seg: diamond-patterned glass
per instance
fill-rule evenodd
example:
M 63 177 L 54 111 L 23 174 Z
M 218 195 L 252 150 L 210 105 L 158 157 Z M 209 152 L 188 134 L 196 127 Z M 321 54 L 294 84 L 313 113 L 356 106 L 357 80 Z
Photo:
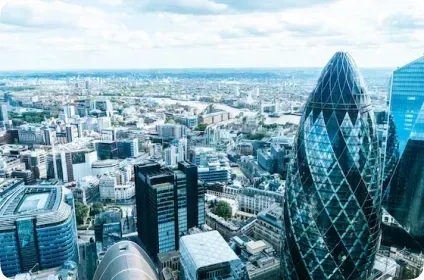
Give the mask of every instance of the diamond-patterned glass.
M 365 279 L 371 272 L 381 233 L 380 223 L 381 213 L 380 154 L 376 130 L 369 98 L 362 78 L 350 55 L 343 53 L 337 53 L 324 69 L 316 87 L 309 97 L 300 124 L 286 186 L 284 213 L 285 230 L 283 234 L 284 252 L 282 259 L 283 279 Z

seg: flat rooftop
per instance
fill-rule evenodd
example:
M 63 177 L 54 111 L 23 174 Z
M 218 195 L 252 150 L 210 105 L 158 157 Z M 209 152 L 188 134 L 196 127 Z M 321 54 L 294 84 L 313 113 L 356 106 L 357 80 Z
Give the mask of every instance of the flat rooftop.
M 48 192 L 44 192 L 46 193 L 27 194 L 25 195 L 21 204 L 19 208 L 18 207 L 18 212 L 28 212 L 36 210 L 45 209 L 50 193 Z

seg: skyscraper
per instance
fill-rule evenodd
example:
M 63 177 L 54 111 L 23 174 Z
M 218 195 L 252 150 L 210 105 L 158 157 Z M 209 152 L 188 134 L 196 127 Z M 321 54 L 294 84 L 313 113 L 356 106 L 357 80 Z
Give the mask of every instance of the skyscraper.
M 390 105 L 388 134 L 386 146 L 386 155 L 384 165 L 387 176 L 385 184 L 388 187 L 385 193 L 385 201 L 389 213 L 415 238 L 424 246 L 424 233 L 422 219 L 422 214 L 424 210 L 424 205 L 421 198 L 424 193 L 422 181 L 424 178 L 424 171 L 422 158 L 424 151 L 424 57 L 420 58 L 394 71 L 391 83 L 391 87 L 389 99 Z
M 381 233 L 380 223 L 381 217 L 380 156 L 374 117 L 364 83 L 356 65 L 348 53 L 336 53 L 324 69 L 315 88 L 306 103 L 295 142 L 293 157 L 288 176 L 285 195 L 284 212 L 283 255 L 282 259 L 283 277 L 289 279 L 365 279 L 371 272 Z
M 422 198 L 424 195 L 424 117 L 424 110 L 422 110 L 417 119 L 414 126 L 414 130 L 409 137 L 407 144 L 393 174 L 390 178 L 390 191 L 387 202 L 387 210 L 424 248 L 424 221 L 421 216 L 424 212 L 424 202 Z
M 178 216 L 175 210 L 176 206 L 176 200 L 174 194 L 174 176 L 171 170 L 161 168 L 160 164 L 154 163 L 135 165 L 136 200 L 137 214 L 138 234 L 143 244 L 146 248 L 148 253 L 155 257 L 157 253 L 171 251 L 177 248 L 178 235 L 175 233 L 178 229 Z
M 199 227 L 205 224 L 205 188 L 203 184 L 198 184 L 198 173 L 197 166 L 188 162 L 184 161 L 178 163 L 178 169 L 182 171 L 186 175 L 187 195 L 187 210 L 188 208 L 187 216 L 187 220 L 188 228 Z
M 424 56 L 394 71 L 391 82 L 389 100 L 390 112 L 396 127 L 396 133 L 399 143 L 399 151 L 401 156 L 407 144 L 409 138 L 412 132 L 419 113 L 424 102 Z
M 162 168 L 159 164 L 155 163 L 140 164 L 135 166 L 136 201 L 137 213 L 138 234 L 143 244 L 149 253 L 155 256 L 161 252 L 166 252 L 178 249 L 178 239 L 191 228 L 203 225 L 205 221 L 204 215 L 205 215 L 204 191 L 203 187 L 198 185 L 197 178 L 197 167 L 187 162 L 179 162 L 179 170 L 172 171 L 166 168 Z

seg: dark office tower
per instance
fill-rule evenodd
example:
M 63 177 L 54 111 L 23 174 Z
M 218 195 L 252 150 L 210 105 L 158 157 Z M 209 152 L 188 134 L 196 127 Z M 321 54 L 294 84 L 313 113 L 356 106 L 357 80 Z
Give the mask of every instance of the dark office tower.
M 411 134 L 408 141 L 402 156 L 392 177 L 390 183 L 390 193 L 387 208 L 388 212 L 424 247 L 424 219 L 422 218 L 424 213 L 424 203 L 423 199 L 424 193 L 424 134 L 419 131 L 424 131 L 424 111 L 422 111 L 416 121 L 414 130 Z
M 199 227 L 205 224 L 205 189 L 203 184 L 198 184 L 198 179 L 197 166 L 188 162 L 184 161 L 178 163 L 178 169 L 185 173 L 187 182 L 187 220 L 188 228 Z
M 178 233 L 178 216 L 176 210 L 177 199 L 175 197 L 174 174 L 171 170 L 162 168 L 159 164 L 155 163 L 141 164 L 135 165 L 134 170 L 135 174 L 136 194 L 137 220 L 138 234 L 148 253 L 155 257 L 158 253 L 163 252 L 172 251 L 177 249 Z
M 336 53 L 324 69 L 316 87 L 312 92 L 305 106 L 293 150 L 293 158 L 289 169 L 285 195 L 284 212 L 284 222 L 282 267 L 284 279 L 367 279 L 372 270 L 376 252 L 378 248 L 381 234 L 380 221 L 381 217 L 380 162 L 378 141 L 370 99 L 359 71 L 350 55 L 346 53 Z
M 103 140 L 96 143 L 96 147 L 98 159 L 101 160 L 113 159 L 117 159 L 118 155 L 118 152 L 117 143 L 114 141 Z

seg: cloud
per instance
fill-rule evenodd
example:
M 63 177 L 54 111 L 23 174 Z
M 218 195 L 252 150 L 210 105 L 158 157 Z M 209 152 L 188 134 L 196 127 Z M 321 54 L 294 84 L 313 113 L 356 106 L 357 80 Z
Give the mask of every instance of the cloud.
M 415 15 L 403 13 L 399 13 L 393 14 L 387 17 L 383 20 L 383 25 L 391 30 L 404 31 L 414 31 L 420 29 L 424 29 L 424 16 L 422 17 Z
M 141 12 L 167 12 L 181 14 L 211 14 L 226 13 L 229 7 L 224 3 L 218 3 L 211 0 L 135 0 L 126 5 L 130 6 L 134 6 L 135 9 Z
M 272 12 L 285 10 L 293 8 L 308 7 L 325 4 L 337 1 L 338 0 L 216 0 L 216 2 L 226 4 L 232 10 L 238 12 L 259 12 L 263 11 Z
M 59 1 L 51 1 L 47 2 L 39 0 L 14 0 L 5 4 L 0 14 L 0 23 L 23 27 L 48 29 L 73 28 L 84 28 L 88 29 L 101 28 L 114 28 L 113 24 L 109 16 L 99 9 L 91 7 L 86 7 L 67 3 Z

